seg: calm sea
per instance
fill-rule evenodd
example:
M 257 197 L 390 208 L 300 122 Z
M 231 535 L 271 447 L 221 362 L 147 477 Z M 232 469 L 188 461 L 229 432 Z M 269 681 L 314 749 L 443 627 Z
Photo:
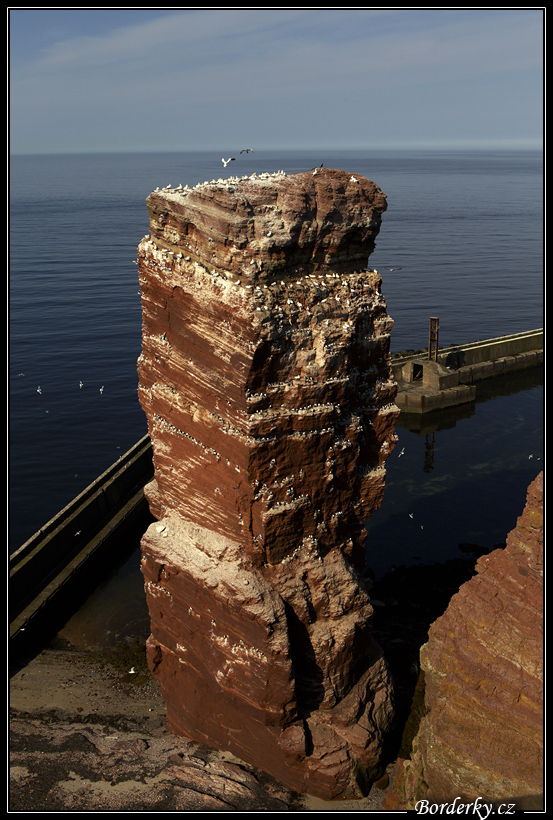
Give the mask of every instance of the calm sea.
M 542 154 L 530 152 L 303 152 L 240 154 L 225 173 L 219 156 L 213 153 L 14 156 L 10 164 L 10 251 L 9 548 L 13 551 L 146 433 L 146 422 L 137 400 L 136 360 L 141 350 L 141 316 L 136 264 L 136 246 L 149 227 L 145 198 L 157 186 L 195 183 L 232 174 L 282 170 L 291 173 L 321 165 L 356 172 L 372 179 L 387 193 L 389 206 L 370 264 L 384 274 L 383 291 L 393 320 L 392 351 L 423 347 L 427 343 L 429 315 L 440 317 L 440 344 L 457 344 L 543 326 Z M 538 378 L 521 389 L 503 390 L 476 404 L 469 415 L 449 421 L 430 431 L 398 428 L 399 442 L 389 461 L 385 502 L 369 524 L 368 558 L 377 573 L 404 561 L 440 560 L 458 554 L 458 543 L 469 542 L 488 548 L 503 540 L 523 508 L 527 486 L 542 466 L 543 388 Z M 402 268 L 392 273 L 385 266 Z

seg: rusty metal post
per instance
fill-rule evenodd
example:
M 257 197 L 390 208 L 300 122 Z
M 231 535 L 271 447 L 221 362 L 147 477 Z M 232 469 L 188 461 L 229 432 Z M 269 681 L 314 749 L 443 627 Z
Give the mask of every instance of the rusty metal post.
M 437 361 L 438 355 L 438 341 L 439 321 L 439 317 L 430 317 L 429 328 L 428 360 L 432 360 Z

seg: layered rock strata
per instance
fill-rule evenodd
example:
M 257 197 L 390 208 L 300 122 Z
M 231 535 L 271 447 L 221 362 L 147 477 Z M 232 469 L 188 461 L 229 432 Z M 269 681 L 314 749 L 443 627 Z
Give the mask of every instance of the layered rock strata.
M 139 363 L 139 399 L 147 416 L 154 457 L 155 478 L 145 491 L 157 522 L 142 538 L 142 565 L 152 626 L 148 647 L 149 664 L 166 697 L 170 730 L 233 753 L 276 776 L 289 788 L 327 798 L 356 794 L 361 782 L 379 773 L 382 747 L 393 711 L 391 685 L 386 664 L 371 634 L 372 605 L 360 573 L 364 566 L 364 522 L 381 503 L 387 457 L 395 443 L 396 387 L 390 372 L 389 338 L 392 325 L 381 292 L 381 277 L 366 267 L 387 201 L 375 183 L 356 175 L 319 168 L 318 172 L 288 176 L 282 173 L 216 181 L 187 189 L 159 189 L 149 196 L 150 233 L 139 245 L 138 258 L 143 310 L 143 345 Z
M 421 668 L 424 674 L 424 699 L 423 716 L 413 742 L 410 760 L 398 761 L 394 790 L 387 798 L 387 808 L 413 809 L 419 799 L 440 803 L 458 798 L 464 803 L 480 798 L 496 805 L 512 803 L 521 809 L 538 809 L 543 790 L 543 472 L 529 486 L 525 509 L 508 537 L 506 546 L 480 558 L 476 566 L 477 573 L 453 597 L 445 613 L 431 626 L 427 643 L 421 648 Z

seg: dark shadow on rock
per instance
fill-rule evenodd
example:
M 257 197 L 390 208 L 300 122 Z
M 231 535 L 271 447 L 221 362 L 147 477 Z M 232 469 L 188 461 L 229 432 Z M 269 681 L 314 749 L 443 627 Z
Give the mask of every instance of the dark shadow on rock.
M 290 604 L 285 603 L 285 609 L 288 626 L 288 632 L 290 644 L 290 651 L 295 681 L 295 692 L 298 714 L 302 718 L 307 717 L 312 711 L 316 710 L 324 697 L 323 674 L 316 661 L 315 654 L 307 628 L 294 611 Z
M 373 635 L 382 648 L 394 680 L 396 707 L 396 723 L 391 742 L 391 754 L 394 759 L 399 753 L 404 758 L 417 731 L 424 704 L 424 676 L 420 674 L 419 659 L 420 648 L 427 641 L 429 626 L 444 613 L 452 597 L 475 573 L 476 557 L 468 557 L 437 564 L 394 567 L 373 584 L 370 594 L 374 609 L 373 624 Z M 470 545 L 472 554 L 480 552 L 476 545 Z

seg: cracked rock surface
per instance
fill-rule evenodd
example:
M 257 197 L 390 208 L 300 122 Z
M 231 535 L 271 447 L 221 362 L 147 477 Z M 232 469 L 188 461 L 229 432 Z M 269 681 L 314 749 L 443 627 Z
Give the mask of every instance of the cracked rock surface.
M 12 675 L 10 691 L 10 812 L 100 811 L 309 811 L 315 808 L 346 811 L 380 806 L 385 792 L 376 790 L 364 800 L 325 804 L 287 790 L 274 778 L 227 753 L 223 753 L 167 732 L 165 704 L 157 684 L 148 672 L 144 652 L 131 655 L 133 673 L 129 673 L 129 660 L 118 653 L 56 649 L 48 647 Z

